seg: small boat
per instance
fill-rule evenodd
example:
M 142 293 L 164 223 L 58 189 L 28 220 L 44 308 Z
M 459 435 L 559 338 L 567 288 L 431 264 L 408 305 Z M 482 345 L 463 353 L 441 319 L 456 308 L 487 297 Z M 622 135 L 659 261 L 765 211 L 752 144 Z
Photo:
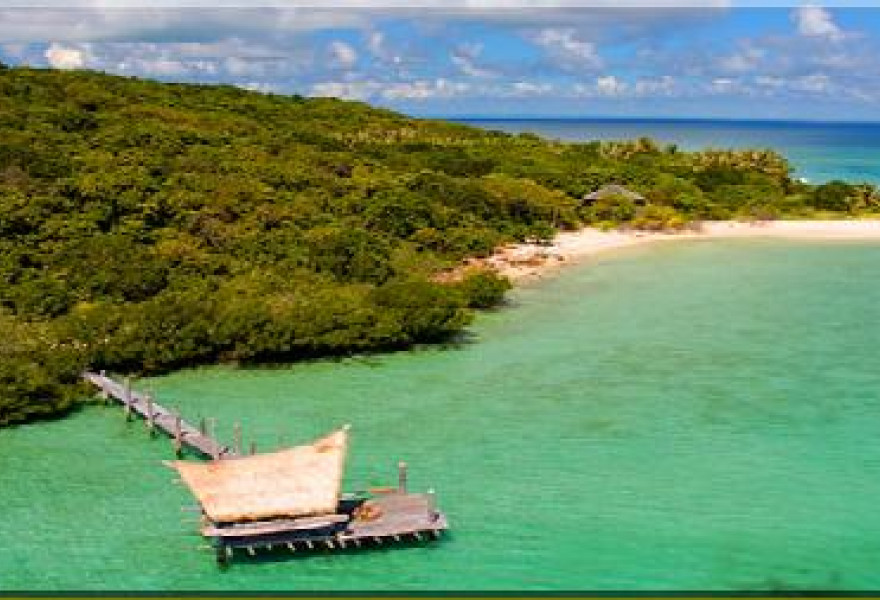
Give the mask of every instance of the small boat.
M 399 482 L 396 488 L 375 489 L 365 492 L 344 494 L 340 491 L 350 429 L 346 426 L 309 444 L 266 453 L 202 462 L 177 460 L 166 463 L 177 471 L 198 501 L 202 516 L 201 535 L 210 540 L 219 564 L 229 564 L 238 548 L 254 556 L 260 548 L 285 548 L 292 552 L 324 548 L 332 550 L 404 541 L 438 538 L 449 527 L 445 515 L 436 509 L 433 493 L 409 493 L 406 488 L 406 464 L 399 463 Z

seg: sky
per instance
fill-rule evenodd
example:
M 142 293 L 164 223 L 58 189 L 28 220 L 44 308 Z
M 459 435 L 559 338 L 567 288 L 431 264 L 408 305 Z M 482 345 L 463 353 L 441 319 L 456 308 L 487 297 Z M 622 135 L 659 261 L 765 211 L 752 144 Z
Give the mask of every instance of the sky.
M 393 0 L 270 1 L 236 6 L 235 0 L 155 0 L 146 5 L 124 0 L 0 0 L 0 61 L 13 65 L 93 70 L 172 81 L 228 83 L 261 92 L 356 99 L 419 116 L 755 118 L 880 121 L 880 8 L 868 8 L 867 2 L 781 3 L 773 7 L 757 1 L 715 0 L 597 2 L 565 0 Z

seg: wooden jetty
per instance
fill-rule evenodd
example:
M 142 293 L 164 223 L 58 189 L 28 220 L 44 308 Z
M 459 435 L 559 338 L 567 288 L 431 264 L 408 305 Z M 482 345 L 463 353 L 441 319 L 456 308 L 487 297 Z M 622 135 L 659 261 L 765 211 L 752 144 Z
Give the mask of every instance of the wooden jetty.
M 203 424 L 197 428 L 183 420 L 180 415 L 159 405 L 151 396 L 133 391 L 129 379 L 120 384 L 102 373 L 87 372 L 82 376 L 100 389 L 103 397 L 121 402 L 128 415 L 138 414 L 153 431 L 158 430 L 172 437 L 178 457 L 185 446 L 210 459 L 207 463 L 196 461 L 174 461 L 166 464 L 177 470 L 198 501 L 201 515 L 201 534 L 211 542 L 219 564 L 228 564 L 236 550 L 244 550 L 253 557 L 259 549 L 285 549 L 291 552 L 325 549 L 329 550 L 375 546 L 396 542 L 438 539 L 449 527 L 445 515 L 436 508 L 433 493 L 411 493 L 407 491 L 407 465 L 399 462 L 397 488 L 381 488 L 355 494 L 342 493 L 339 489 L 347 444 L 348 426 L 310 444 L 267 453 L 246 456 L 241 453 L 240 427 L 235 427 L 236 447 L 231 448 L 212 438 Z
M 131 389 L 130 379 L 120 384 L 102 373 L 87 372 L 82 375 L 84 379 L 98 387 L 105 398 L 120 401 L 128 414 L 136 414 L 142 417 L 151 429 L 162 431 L 174 440 L 177 454 L 181 453 L 183 446 L 187 446 L 204 456 L 214 459 L 231 458 L 237 456 L 237 452 L 231 448 L 220 443 L 208 435 L 205 427 L 198 428 L 183 420 L 180 415 L 156 403 L 150 395 L 137 392 Z
M 218 563 L 226 564 L 232 560 L 236 550 L 254 556 L 258 550 L 285 550 L 292 553 L 313 551 L 321 549 L 336 550 L 373 547 L 406 542 L 425 542 L 437 539 L 449 528 L 444 514 L 437 510 L 431 493 L 411 493 L 395 489 L 368 499 L 351 495 L 343 496 L 337 513 L 322 516 L 243 523 L 225 526 L 218 526 L 205 519 L 201 534 L 212 541 Z M 370 507 L 370 516 L 359 508 L 361 507 Z

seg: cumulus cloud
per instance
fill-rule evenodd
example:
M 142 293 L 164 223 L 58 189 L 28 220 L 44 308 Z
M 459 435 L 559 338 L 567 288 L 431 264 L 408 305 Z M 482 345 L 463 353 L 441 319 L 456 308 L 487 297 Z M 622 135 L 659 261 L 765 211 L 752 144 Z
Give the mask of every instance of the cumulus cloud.
M 367 100 L 377 92 L 381 87 L 380 82 L 368 81 L 347 82 L 331 81 L 323 81 L 312 84 L 309 90 L 309 95 L 320 97 L 333 97 L 352 100 Z
M 812 74 L 806 76 L 800 77 L 791 82 L 790 87 L 795 90 L 816 93 L 826 92 L 829 88 L 831 83 L 830 77 L 824 74 Z
M 844 32 L 834 21 L 831 14 L 825 9 L 816 5 L 805 5 L 798 8 L 793 11 L 792 17 L 796 24 L 798 31 L 802 36 L 820 38 L 824 38 L 830 40 L 839 40 L 844 38 Z
M 440 77 L 433 79 L 418 79 L 411 81 L 402 81 L 390 82 L 374 80 L 355 81 L 351 82 L 337 81 L 324 81 L 313 84 L 310 88 L 309 93 L 314 96 L 325 96 L 364 101 L 375 99 L 421 101 L 437 98 L 449 98 L 466 94 L 471 90 L 471 84 Z
M 54 42 L 49 45 L 45 52 L 45 57 L 49 65 L 55 68 L 64 69 L 76 69 L 85 68 L 87 61 L 87 56 L 85 51 L 80 48 L 75 48 Z
M 451 62 L 456 66 L 463 75 L 480 79 L 494 77 L 498 75 L 495 71 L 486 67 L 477 64 L 477 60 L 482 52 L 483 44 L 465 43 L 456 46 L 451 53 L 450 58 Z
M 310 48 L 293 45 L 278 49 L 233 38 L 210 43 L 159 43 L 137 42 L 73 43 L 51 43 L 44 53 L 47 64 L 57 68 L 87 68 L 125 75 L 136 75 L 201 82 L 220 81 L 236 84 L 261 78 L 272 80 L 301 74 L 310 65 L 315 63 L 314 53 Z M 274 85 L 278 82 L 266 81 Z
M 382 91 L 382 97 L 391 100 L 397 99 L 424 100 L 437 97 L 446 98 L 457 96 L 467 93 L 471 87 L 469 83 L 458 81 L 452 81 L 445 78 L 439 78 L 432 80 L 418 80 L 411 82 L 404 82 L 387 85 Z
M 731 5 L 730 0 L 260 0 L 260 6 L 268 8 L 308 8 L 323 7 L 362 10 L 390 9 L 394 10 L 419 9 L 442 9 L 452 11 L 473 11 L 544 10 L 578 8 L 675 8 L 680 7 L 709 8 L 725 8 Z M 90 8 L 98 5 L 104 8 L 117 9 L 139 8 L 147 4 L 142 0 L 0 0 L 0 6 L 55 8 Z M 244 0 L 150 0 L 149 5 L 158 8 L 173 8 L 178 7 L 210 9 L 221 7 L 237 7 L 247 4 Z
M 727 94 L 736 91 L 739 87 L 739 83 L 737 80 L 730 78 L 723 77 L 719 78 L 716 78 L 711 81 L 709 87 L 710 91 L 714 93 Z
M 23 43 L 56 41 L 71 42 L 110 42 L 114 41 L 137 42 L 209 42 L 230 37 L 250 37 L 256 39 L 276 38 L 329 28 L 366 28 L 372 19 L 368 13 L 317 8 L 307 9 L 285 8 L 223 8 L 213 7 L 209 10 L 190 8 L 137 4 L 125 9 L 115 8 L 93 4 L 87 7 L 37 8 L 32 4 L 25 7 L 6 7 L 0 0 L 0 39 L 5 43 Z
M 573 28 L 545 28 L 538 31 L 532 38 L 535 43 L 545 49 L 553 59 L 591 69 L 600 69 L 603 63 L 597 52 L 595 44 L 577 38 L 577 31 Z
M 550 94 L 554 89 L 552 85 L 546 82 L 541 83 L 526 81 L 515 81 L 510 87 L 510 91 L 508 95 L 512 95 L 520 97 L 527 96 L 544 96 Z
M 600 94 L 608 96 L 614 96 L 623 94 L 626 90 L 627 86 L 626 83 L 617 78 L 615 75 L 608 75 L 597 78 L 596 83 L 597 90 Z
M 358 55 L 357 51 L 349 44 L 342 41 L 336 40 L 330 43 L 329 50 L 332 62 L 345 69 L 349 69 L 357 63 Z
M 657 78 L 641 78 L 635 82 L 634 93 L 639 96 L 672 96 L 676 91 L 676 79 L 668 75 Z
M 735 73 L 743 73 L 757 69 L 765 55 L 765 50 L 748 45 L 736 52 L 722 57 L 718 60 L 718 65 L 723 71 Z
M 429 107 L 437 113 L 453 105 L 480 111 L 497 99 L 518 110 L 531 98 L 542 98 L 541 105 L 590 98 L 598 105 L 625 105 L 616 100 L 625 97 L 650 109 L 650 98 L 664 99 L 656 105 L 672 106 L 669 99 L 726 101 L 739 95 L 784 100 L 799 99 L 810 106 L 817 97 L 839 102 L 880 98 L 880 78 L 875 64 L 880 45 L 876 36 L 842 27 L 833 12 L 814 4 L 797 7 L 789 0 L 790 31 L 779 31 L 759 19 L 745 38 L 741 27 L 725 27 L 723 2 L 686 9 L 680 1 L 633 10 L 610 10 L 610 0 L 597 9 L 576 8 L 576 2 L 521 0 L 518 10 L 500 10 L 508 0 L 426 0 L 430 8 L 420 8 L 421 0 L 362 2 L 348 10 L 327 10 L 327 3 L 308 8 L 281 2 L 259 9 L 239 8 L 183 9 L 162 0 L 126 10 L 108 9 L 109 0 L 94 0 L 80 9 L 8 9 L 8 0 L 0 0 L 0 60 L 69 68 L 90 68 L 128 75 L 144 75 L 173 80 L 230 83 L 252 90 L 339 96 L 398 106 Z

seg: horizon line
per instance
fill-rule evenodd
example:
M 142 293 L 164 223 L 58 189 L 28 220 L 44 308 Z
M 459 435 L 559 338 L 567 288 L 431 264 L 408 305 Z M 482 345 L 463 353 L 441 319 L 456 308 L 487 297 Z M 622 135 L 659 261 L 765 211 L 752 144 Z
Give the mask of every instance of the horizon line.
M 464 114 L 460 115 L 448 114 L 409 114 L 412 118 L 457 121 L 556 121 L 562 122 L 573 121 L 640 122 L 648 121 L 663 122 L 738 122 L 771 123 L 825 124 L 880 125 L 880 119 L 875 120 L 861 119 L 840 119 L 788 117 L 748 117 L 726 116 L 719 117 L 703 116 L 616 116 L 594 115 L 476 115 Z

